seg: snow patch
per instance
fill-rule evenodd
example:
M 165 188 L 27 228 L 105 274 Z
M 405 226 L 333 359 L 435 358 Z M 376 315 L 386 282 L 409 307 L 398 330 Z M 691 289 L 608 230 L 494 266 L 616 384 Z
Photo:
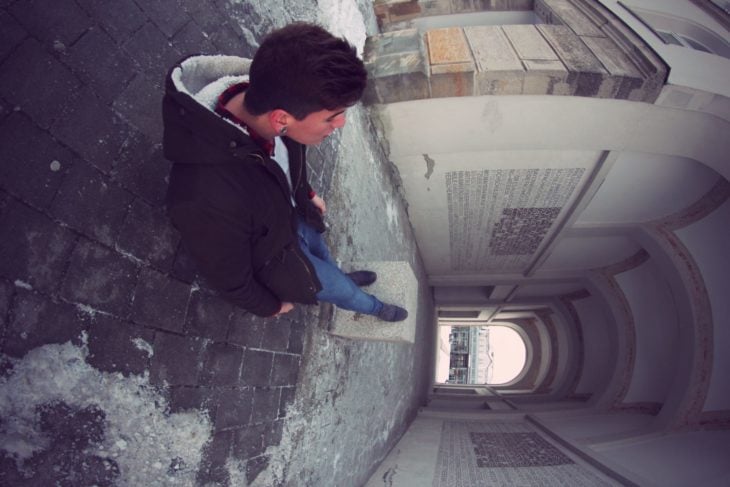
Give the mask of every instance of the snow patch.
M 367 35 L 364 19 L 355 0 L 319 0 L 318 4 L 320 12 L 320 17 L 325 28 L 338 37 L 343 37 L 356 47 L 358 54 L 362 56 Z
M 150 359 L 154 355 L 154 351 L 152 347 L 148 342 L 141 338 L 136 338 L 132 340 L 132 341 L 136 348 L 141 351 L 146 353 Z
M 14 283 L 15 286 L 21 288 L 28 290 L 32 290 L 33 289 L 32 285 L 24 281 L 20 280 L 15 280 Z
M 169 413 L 164 396 L 150 383 L 147 375 L 126 377 L 118 373 L 99 372 L 87 363 L 88 349 L 68 342 L 64 344 L 50 344 L 32 350 L 22 359 L 9 359 L 15 364 L 8 376 L 0 378 L 0 447 L 15 459 L 21 469 L 24 462 L 47 447 L 48 440 L 40 428 L 39 406 L 56 402 L 65 402 L 69 407 L 81 409 L 94 405 L 105 413 L 104 442 L 90 449 L 90 453 L 103 458 L 110 458 L 119 465 L 120 474 L 116 481 L 118 486 L 193 486 L 203 447 L 211 435 L 210 419 L 202 412 Z

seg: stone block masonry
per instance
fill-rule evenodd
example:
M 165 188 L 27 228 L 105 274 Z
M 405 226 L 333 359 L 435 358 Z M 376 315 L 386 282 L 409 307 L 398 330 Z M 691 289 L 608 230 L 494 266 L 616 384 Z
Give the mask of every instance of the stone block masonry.
M 460 2 L 390 1 L 377 1 L 375 7 L 382 33 L 369 39 L 365 55 L 371 77 L 366 98 L 367 103 L 384 103 L 440 97 L 492 95 L 567 95 L 631 100 L 654 103 L 668 74 L 668 68 L 647 45 L 608 11 L 595 3 L 582 0 L 537 0 L 533 2 Z M 544 23 L 536 25 L 504 25 L 436 28 L 422 32 L 415 28 L 417 18 L 439 15 L 501 10 L 533 11 Z M 413 39 L 408 43 L 394 42 L 401 38 Z

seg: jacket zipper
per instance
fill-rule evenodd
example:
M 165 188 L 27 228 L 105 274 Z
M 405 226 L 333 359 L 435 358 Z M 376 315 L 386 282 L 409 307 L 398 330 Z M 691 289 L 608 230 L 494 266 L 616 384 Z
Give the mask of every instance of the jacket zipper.
M 292 252 L 302 264 L 309 278 L 310 290 L 315 290 L 317 287 L 313 284 L 316 282 L 312 273 L 307 263 L 305 259 L 301 256 L 293 246 L 298 244 L 296 241 L 292 246 Z M 302 175 L 303 153 L 303 147 L 300 147 L 300 159 L 299 170 L 297 178 L 297 185 L 294 187 L 297 187 Z M 257 157 L 263 165 L 265 165 L 265 161 L 263 157 L 256 153 L 251 153 L 250 155 Z M 265 263 L 264 267 L 269 263 L 271 259 Z M 292 188 L 292 197 L 294 192 Z M 298 238 L 298 234 L 296 234 L 296 238 Z

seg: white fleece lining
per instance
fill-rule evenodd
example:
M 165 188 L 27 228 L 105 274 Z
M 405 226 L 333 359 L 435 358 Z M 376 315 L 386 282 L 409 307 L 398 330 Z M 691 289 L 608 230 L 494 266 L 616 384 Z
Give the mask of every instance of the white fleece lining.
M 229 87 L 235 84 L 248 81 L 248 72 L 251 60 L 235 56 L 217 55 L 202 55 L 188 58 L 172 71 L 171 77 L 174 85 L 181 92 L 189 95 L 208 110 L 214 111 L 216 106 L 219 95 Z M 247 133 L 242 127 L 224 118 L 231 124 Z

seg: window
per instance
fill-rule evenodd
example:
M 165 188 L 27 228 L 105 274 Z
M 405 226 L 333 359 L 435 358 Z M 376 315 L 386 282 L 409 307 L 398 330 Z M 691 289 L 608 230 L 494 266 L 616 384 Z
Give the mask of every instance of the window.
M 470 326 L 460 326 L 440 325 L 436 376 L 435 380 L 439 383 L 466 384 L 481 384 L 496 385 L 510 382 L 520 374 L 526 365 L 527 353 L 526 346 L 521 335 L 510 326 L 498 325 L 484 325 L 477 324 Z
M 622 2 L 618 3 L 628 11 L 659 37 L 665 44 L 683 47 L 699 51 L 718 55 L 730 59 L 730 45 L 723 37 L 707 27 L 687 19 L 673 16 L 667 13 L 647 10 L 627 6 Z M 726 0 L 722 3 L 726 9 L 730 1 Z

